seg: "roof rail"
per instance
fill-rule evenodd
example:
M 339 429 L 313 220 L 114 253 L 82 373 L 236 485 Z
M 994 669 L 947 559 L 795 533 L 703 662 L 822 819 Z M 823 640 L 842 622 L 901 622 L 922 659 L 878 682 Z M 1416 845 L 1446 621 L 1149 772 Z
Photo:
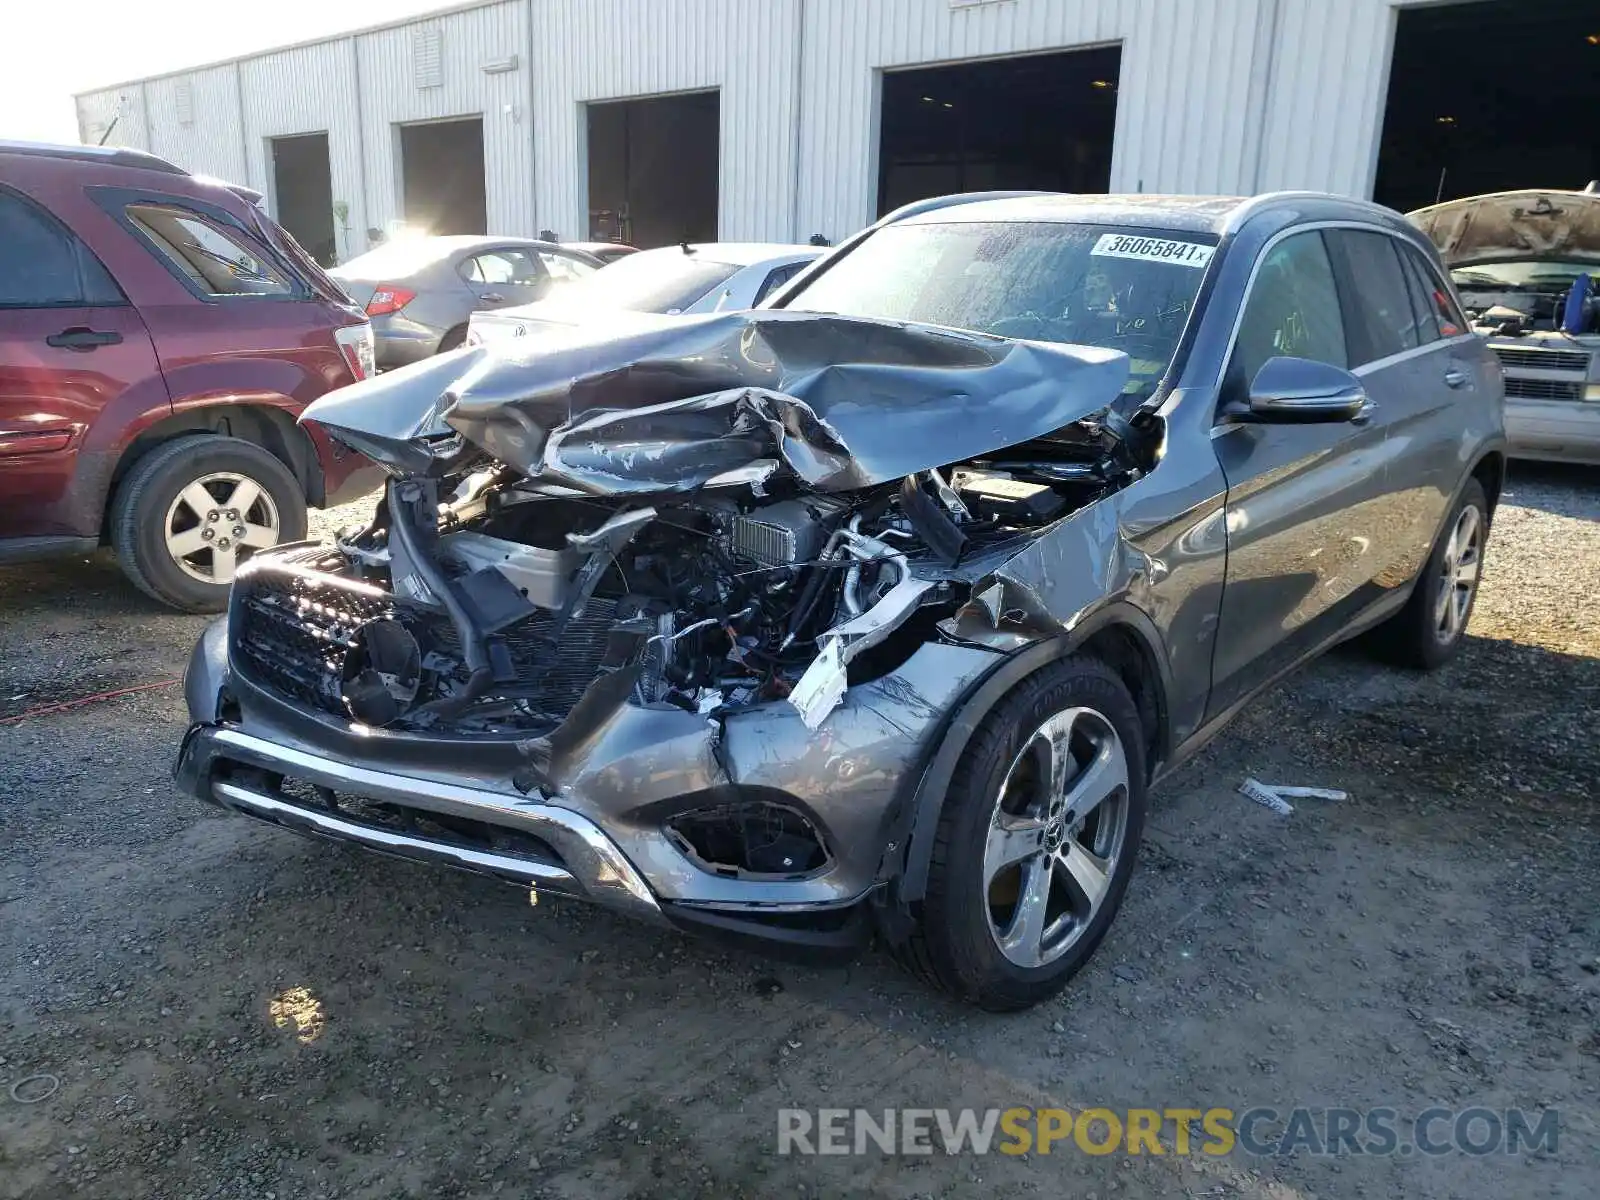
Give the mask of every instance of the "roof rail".
M 1231 211 L 1224 229 L 1224 234 L 1236 232 L 1245 220 L 1256 212 L 1282 201 L 1302 199 L 1329 200 L 1343 200 L 1359 203 L 1371 203 L 1346 196 L 1339 196 L 1333 193 L 1310 190 L 1284 190 L 1257 194 L 1245 199 Z
M 106 147 L 0 140 L 0 154 L 29 156 L 145 169 L 186 176 L 187 171 L 166 159 L 140 150 L 123 147 Z
M 978 202 L 1061 194 L 1037 190 L 994 190 L 944 195 L 911 202 L 900 207 L 880 218 L 871 228 L 882 227 L 916 215 L 949 207 Z

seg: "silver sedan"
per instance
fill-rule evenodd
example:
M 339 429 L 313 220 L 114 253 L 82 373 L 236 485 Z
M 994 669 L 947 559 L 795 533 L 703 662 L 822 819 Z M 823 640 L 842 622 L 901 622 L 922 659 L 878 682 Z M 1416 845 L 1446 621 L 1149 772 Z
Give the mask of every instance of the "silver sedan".
M 365 309 L 372 323 L 378 368 L 387 369 L 415 362 L 464 344 L 469 318 L 476 312 L 527 304 L 545 298 L 555 286 L 590 276 L 603 265 L 602 260 L 587 251 L 555 243 L 522 238 L 475 236 L 437 236 L 387 243 L 328 272 Z
M 800 245 L 753 243 L 705 243 L 640 251 L 610 264 L 596 274 L 558 289 L 547 300 L 472 316 L 468 344 L 493 343 L 552 327 L 568 327 L 626 312 L 651 313 L 671 316 L 750 309 L 793 278 L 825 252 L 822 248 Z

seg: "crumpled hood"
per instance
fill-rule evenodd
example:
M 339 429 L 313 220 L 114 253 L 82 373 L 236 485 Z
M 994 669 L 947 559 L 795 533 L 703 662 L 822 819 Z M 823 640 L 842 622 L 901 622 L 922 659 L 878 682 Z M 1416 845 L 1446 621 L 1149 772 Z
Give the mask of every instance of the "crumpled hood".
M 1128 358 L 1115 350 L 1050 345 L 900 323 L 785 311 L 757 311 L 688 318 L 622 332 L 592 324 L 519 351 L 515 346 L 473 347 L 330 393 L 303 414 L 367 455 L 403 471 L 423 471 L 431 461 L 430 444 L 454 431 L 530 479 L 599 494 L 691 490 L 728 472 L 785 468 L 817 491 L 845 490 L 878 484 L 1038 438 L 1113 404 L 1129 377 Z
M 1407 215 L 1434 243 L 1448 267 L 1455 268 L 1498 261 L 1559 260 L 1600 264 L 1600 194 L 1544 190 L 1526 190 L 1482 195 L 1415 210 Z

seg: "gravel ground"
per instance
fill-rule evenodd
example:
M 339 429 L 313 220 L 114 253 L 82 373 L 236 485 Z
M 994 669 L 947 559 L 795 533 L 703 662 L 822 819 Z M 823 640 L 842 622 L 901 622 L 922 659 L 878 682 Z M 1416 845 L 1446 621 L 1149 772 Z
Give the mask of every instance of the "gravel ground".
M 1500 512 L 1469 646 L 1453 666 L 1429 678 L 1383 670 L 1354 649 L 1329 657 L 1259 702 L 1157 794 L 1145 854 L 1122 915 L 1097 957 L 1058 1003 L 1005 1019 L 971 1013 L 923 991 L 874 951 L 845 968 L 820 970 L 738 955 L 558 902 L 531 907 L 515 889 L 295 838 L 202 807 L 175 794 L 167 772 L 185 722 L 179 690 L 167 686 L 0 728 L 0 1197 L 554 1197 L 913 1196 L 1234 1197 L 1592 1197 L 1600 1193 L 1600 872 L 1592 791 L 1600 770 L 1594 723 L 1600 684 L 1600 489 L 1590 472 L 1518 471 Z M 779 1158 L 775 1110 L 785 1106 L 1291 1107 L 1295 1106 L 1559 1108 L 1560 1148 L 1533 1157 L 1088 1156 Z M 178 675 L 203 622 L 159 611 L 98 559 L 0 571 L 0 714 Z M 1275 817 L 1233 791 L 1244 775 L 1346 788 L 1352 799 Z M 55 1094 L 27 1106 L 6 1098 L 11 1084 L 40 1071 L 59 1077 Z

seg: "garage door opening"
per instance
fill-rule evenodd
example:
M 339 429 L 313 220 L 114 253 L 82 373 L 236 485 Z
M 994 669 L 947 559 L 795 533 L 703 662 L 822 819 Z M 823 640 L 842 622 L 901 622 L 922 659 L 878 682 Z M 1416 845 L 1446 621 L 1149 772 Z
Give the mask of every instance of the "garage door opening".
M 409 230 L 435 235 L 487 233 L 485 178 L 482 119 L 475 118 L 400 126 L 400 150 L 403 186 L 403 218 Z
M 637 100 L 587 104 L 588 172 L 590 222 L 589 237 L 596 240 L 620 240 L 643 248 L 717 240 L 718 219 L 720 94 L 713 91 Z
M 911 201 L 944 194 L 987 189 L 1034 189 L 1104 193 L 1109 187 L 1121 49 L 1115 46 L 890 72 L 883 75 L 878 200 L 879 215 Z
M 1468 3 L 1400 9 L 1374 193 L 1379 202 L 1404 211 L 1442 201 L 1490 192 L 1528 188 L 1580 189 L 1600 175 L 1600 11 L 1594 0 L 1474 0 Z
M 326 133 L 304 135 L 270 139 L 273 177 L 273 193 L 277 220 L 321 265 L 330 266 L 338 262 L 339 247 L 336 243 L 328 139 Z

